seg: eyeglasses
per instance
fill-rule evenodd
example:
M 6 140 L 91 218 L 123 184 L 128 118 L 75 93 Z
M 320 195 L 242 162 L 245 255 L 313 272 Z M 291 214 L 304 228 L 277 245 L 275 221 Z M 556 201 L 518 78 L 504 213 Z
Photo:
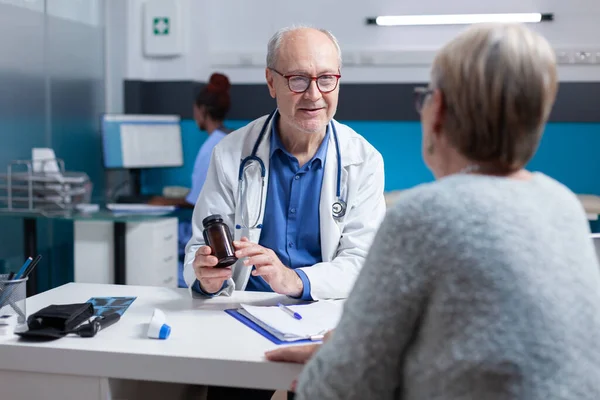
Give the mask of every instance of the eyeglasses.
M 303 75 L 288 74 L 283 74 L 275 69 L 269 68 L 286 79 L 287 79 L 288 87 L 293 93 L 303 93 L 307 91 L 310 86 L 312 81 L 316 81 L 318 90 L 322 93 L 329 93 L 335 90 L 341 77 L 341 74 L 326 74 L 315 77 L 311 77 Z
M 427 97 L 433 93 L 434 91 L 435 90 L 427 87 L 416 87 L 414 88 L 415 100 L 415 106 L 418 113 L 420 114 L 422 110 L 424 104 L 427 99 Z

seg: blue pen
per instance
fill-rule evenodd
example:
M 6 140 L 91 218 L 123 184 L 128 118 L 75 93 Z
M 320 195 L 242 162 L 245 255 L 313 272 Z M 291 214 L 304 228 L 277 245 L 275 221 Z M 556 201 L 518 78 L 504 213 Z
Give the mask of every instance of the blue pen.
M 9 297 L 13 293 L 15 286 L 11 287 L 3 288 L 3 292 L 1 297 L 0 298 L 0 309 L 5 306 L 5 302 Z M 32 262 L 33 261 L 31 257 L 28 257 L 28 258 L 15 276 L 14 279 L 21 279 L 29 266 Z
M 278 307 L 289 315 L 298 320 L 302 320 L 302 316 L 298 313 L 292 310 L 284 305 L 280 303 L 279 302 Z
M 15 278 L 15 279 L 19 279 L 23 278 L 23 275 L 32 261 L 33 261 L 31 257 L 28 257 L 27 259 L 16 275 Z

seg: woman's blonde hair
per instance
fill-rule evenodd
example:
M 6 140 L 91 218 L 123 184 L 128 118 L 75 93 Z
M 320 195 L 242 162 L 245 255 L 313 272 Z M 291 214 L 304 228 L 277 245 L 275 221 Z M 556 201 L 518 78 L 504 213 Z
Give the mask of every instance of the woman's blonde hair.
M 537 149 L 544 127 L 554 103 L 558 87 L 555 54 L 549 43 L 542 37 L 520 24 L 484 24 L 472 26 L 446 45 L 436 56 L 432 70 L 432 87 L 441 90 L 444 99 L 445 107 L 444 130 L 451 144 L 468 159 L 482 164 L 497 172 L 511 172 L 522 168 L 531 158 Z

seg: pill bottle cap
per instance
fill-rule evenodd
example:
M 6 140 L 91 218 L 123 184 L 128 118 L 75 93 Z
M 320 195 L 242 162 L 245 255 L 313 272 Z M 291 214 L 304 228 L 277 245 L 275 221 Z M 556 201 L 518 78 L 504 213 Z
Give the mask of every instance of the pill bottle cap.
M 214 214 L 205 218 L 202 222 L 203 226 L 206 227 L 211 224 L 217 222 L 223 222 L 223 219 L 221 215 L 219 214 Z

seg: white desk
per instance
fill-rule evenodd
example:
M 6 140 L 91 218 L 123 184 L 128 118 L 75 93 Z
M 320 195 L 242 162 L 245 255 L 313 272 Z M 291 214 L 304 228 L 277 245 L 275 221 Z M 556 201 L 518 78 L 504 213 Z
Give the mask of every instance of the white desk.
M 264 352 L 277 346 L 225 313 L 223 309 L 235 307 L 241 302 L 272 305 L 280 301 L 291 303 L 291 299 L 276 294 L 239 292 L 232 297 L 220 297 L 206 300 L 192 299 L 185 289 L 72 283 L 29 298 L 26 303 L 28 315 L 50 304 L 62 304 L 84 302 L 91 297 L 120 296 L 138 296 L 118 323 L 101 332 L 94 338 L 80 338 L 73 335 L 50 342 L 23 342 L 16 336 L 0 336 L 0 398 L 5 399 L 114 399 L 115 383 L 120 379 L 286 390 L 301 371 L 300 365 L 265 362 Z M 172 329 L 171 336 L 165 341 L 146 338 L 147 324 L 155 307 L 163 310 Z

